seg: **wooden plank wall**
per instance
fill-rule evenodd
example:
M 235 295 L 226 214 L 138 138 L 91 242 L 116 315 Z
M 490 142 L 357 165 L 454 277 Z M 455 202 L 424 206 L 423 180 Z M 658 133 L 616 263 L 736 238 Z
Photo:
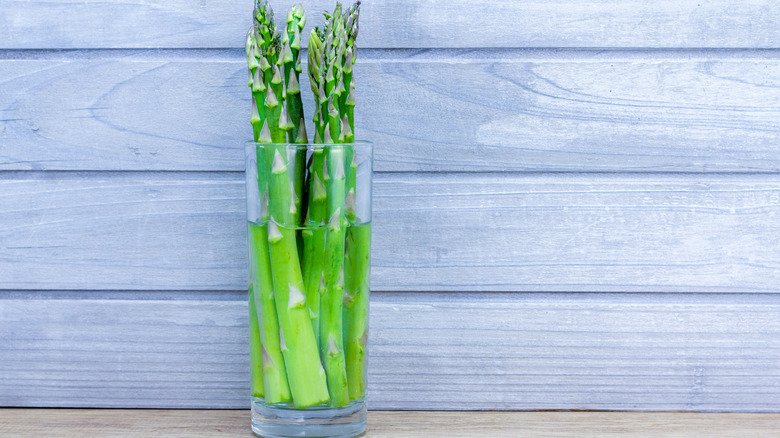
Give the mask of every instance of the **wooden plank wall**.
M 772 1 L 609 1 L 365 1 L 361 18 L 361 50 L 356 68 L 358 137 L 376 142 L 369 406 L 376 409 L 595 409 L 727 411 L 780 411 L 780 102 L 780 7 Z M 243 408 L 248 406 L 248 351 L 242 143 L 251 135 L 243 43 L 252 1 L 205 0 L 197 2 L 151 0 L 144 3 L 0 0 L 0 406 Z M 311 24 L 331 1 L 303 0 Z M 274 1 L 278 17 L 293 3 Z

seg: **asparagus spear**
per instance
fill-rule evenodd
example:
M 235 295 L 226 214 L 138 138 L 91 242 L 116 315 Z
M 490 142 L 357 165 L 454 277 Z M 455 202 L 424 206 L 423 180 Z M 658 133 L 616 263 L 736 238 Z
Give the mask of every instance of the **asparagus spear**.
M 347 172 L 347 188 L 346 215 L 350 224 L 365 222 L 364 225 L 348 227 L 345 263 L 344 315 L 347 375 L 350 401 L 365 398 L 366 366 L 368 327 L 369 282 L 371 230 L 370 218 L 356 218 L 356 180 L 357 166 L 355 159 L 354 150 L 348 150 L 350 165 Z M 347 46 L 343 69 L 344 87 L 348 92 L 343 94 L 341 102 L 343 124 L 346 132 L 344 136 L 347 142 L 354 142 L 354 123 L 355 89 L 352 73 L 352 67 L 356 59 L 356 40 L 358 32 L 358 22 L 360 2 L 356 2 L 346 14 L 345 26 L 347 33 Z
M 324 258 L 325 232 L 323 228 L 327 219 L 327 195 L 324 183 L 325 179 L 324 168 L 324 150 L 320 148 L 315 148 L 312 153 L 309 168 L 309 179 L 308 204 L 306 222 L 309 229 L 303 231 L 304 251 L 303 267 L 307 304 L 311 314 L 312 324 L 317 340 L 319 337 L 320 290 L 325 288 L 323 272 Z M 314 143 L 322 144 L 322 128 L 319 105 L 320 73 L 319 69 L 322 58 L 321 51 L 322 47 L 318 27 L 311 31 L 308 48 L 308 72 L 312 91 L 314 95 L 315 109 L 313 118 L 315 129 Z
M 250 346 L 255 357 L 259 356 L 262 369 L 262 380 L 265 391 L 264 398 L 267 403 L 278 403 L 292 400 L 281 348 L 278 319 L 275 305 L 270 263 L 268 237 L 268 211 L 264 209 L 260 224 L 249 224 L 249 241 L 253 292 L 250 298 L 250 321 L 257 320 L 257 329 L 250 327 L 251 331 L 259 330 L 259 346 L 255 342 Z M 253 26 L 247 37 L 247 54 L 250 73 L 250 86 L 252 90 L 252 122 L 255 141 L 267 141 L 262 134 L 262 126 L 267 125 L 266 97 L 272 77 L 271 65 L 268 61 L 276 56 L 278 38 L 273 17 L 273 12 L 266 1 L 257 1 L 253 15 Z M 262 193 L 262 197 L 267 201 L 267 173 L 260 171 L 258 175 L 258 190 Z M 257 362 L 253 362 L 253 379 L 257 378 L 255 370 Z M 263 162 L 263 156 L 258 156 L 258 164 Z
M 257 313 L 255 307 L 255 302 L 254 297 L 253 286 L 250 282 L 248 294 L 249 295 L 250 335 L 250 356 L 251 388 L 251 393 L 253 397 L 264 397 L 264 388 L 260 350 L 261 352 L 261 345 L 260 332 Z
M 299 4 L 289 8 L 285 30 L 282 33 L 282 45 L 280 62 L 283 70 L 285 89 L 285 99 L 290 127 L 287 132 L 287 143 L 308 144 L 308 139 L 305 128 L 304 112 L 301 97 L 301 92 L 299 84 L 299 75 L 301 71 L 301 60 L 300 56 L 301 42 L 301 34 L 306 22 L 304 10 Z M 291 166 L 291 175 L 294 191 L 294 200 L 298 214 L 295 217 L 296 223 L 299 223 L 302 207 L 305 172 L 306 149 L 302 147 L 296 151 L 294 162 Z M 299 235 L 298 242 L 299 256 L 303 257 L 303 241 Z
M 365 398 L 365 389 L 367 365 L 368 310 L 369 298 L 369 280 L 371 224 L 366 224 L 359 226 L 350 226 L 347 236 L 347 250 L 345 266 L 344 315 L 346 329 L 345 334 L 347 376 L 350 400 L 359 400 Z
M 345 150 L 341 147 L 332 147 L 327 149 L 325 160 L 327 169 L 324 173 L 326 186 L 328 223 L 325 239 L 325 261 L 324 278 L 325 288 L 320 297 L 320 351 L 327 375 L 332 406 L 343 406 L 349 402 L 345 361 L 343 326 L 344 249 L 347 224 L 345 219 L 346 175 Z M 333 14 L 327 17 L 329 21 L 323 34 L 327 38 L 324 40 L 318 92 L 324 91 L 324 95 L 319 95 L 320 111 L 320 121 L 323 125 L 323 141 L 327 144 L 344 142 L 344 132 L 339 109 L 341 96 L 345 90 L 343 86 L 343 60 L 347 36 L 344 24 L 341 5 L 337 4 Z
M 300 128 L 304 121 L 304 114 L 299 83 L 299 75 L 302 70 L 300 53 L 301 45 L 301 34 L 306 22 L 304 10 L 300 5 L 295 5 L 288 10 L 286 30 L 282 34 L 282 60 L 284 68 L 284 79 L 286 86 L 286 96 L 292 128 L 288 131 L 288 143 L 307 143 L 308 139 L 305 135 L 305 128 L 302 133 Z
M 296 233 L 293 227 L 298 224 L 300 212 L 295 200 L 296 196 L 285 147 L 278 145 L 265 149 L 265 167 L 258 173 L 268 173 L 270 163 L 270 173 L 268 182 L 270 219 L 268 228 L 271 268 L 280 333 L 280 342 L 294 405 L 299 408 L 316 405 L 329 400 L 325 373 L 319 360 L 317 345 L 303 293 L 304 288 L 299 260 Z M 287 104 L 287 93 L 282 72 L 285 62 L 289 60 L 289 46 L 282 45 L 275 59 L 271 57 L 266 60 L 271 67 L 271 78 L 266 91 L 265 106 L 267 116 L 260 135 L 260 142 L 286 143 L 288 131 L 293 128 Z M 271 48 L 280 46 L 272 44 Z
M 277 224 L 290 224 L 294 211 L 288 167 L 280 151 L 281 147 L 274 150 L 271 173 L 269 184 L 269 199 L 271 218 L 268 235 L 270 244 L 271 264 L 276 304 L 281 330 L 281 348 L 283 353 L 294 404 L 298 408 L 308 407 L 325 402 L 329 399 L 325 373 L 320 362 L 310 317 L 303 292 L 304 286 L 297 254 L 295 230 Z
M 253 275 L 253 301 L 260 331 L 265 396 L 282 385 L 269 385 L 264 362 L 284 363 L 287 387 L 296 407 L 306 407 L 329 401 L 332 406 L 341 406 L 364 396 L 366 319 L 367 315 L 370 227 L 362 226 L 354 230 L 348 225 L 360 222 L 355 210 L 356 166 L 351 145 L 314 151 L 311 158 L 308 181 L 305 177 L 305 149 L 287 157 L 285 146 L 267 147 L 257 163 L 265 163 L 265 168 L 260 169 L 258 182 L 268 201 L 270 217 L 265 228 L 250 229 L 250 249 L 262 253 L 252 271 L 263 273 L 269 287 L 264 287 L 261 275 Z M 252 124 L 256 141 L 271 143 L 307 143 L 299 85 L 301 32 L 306 21 L 301 6 L 291 7 L 281 37 L 276 30 L 272 12 L 266 0 L 256 0 L 253 28 L 247 36 L 247 54 L 253 98 Z M 327 23 L 322 30 L 315 28 L 309 43 L 309 76 L 315 99 L 315 143 L 350 143 L 354 141 L 354 82 L 352 76 L 360 1 L 343 14 L 340 3 L 332 14 L 326 14 Z M 267 331 L 265 317 L 272 315 L 268 328 L 278 328 L 277 351 L 284 358 L 277 361 L 267 349 L 263 333 Z M 298 240 L 295 229 L 305 206 L 307 211 L 306 224 L 314 227 L 303 232 Z M 281 374 L 276 370 L 269 368 L 268 376 Z
M 249 246 L 253 263 L 251 267 L 254 292 L 250 300 L 250 307 L 254 306 L 255 314 L 258 321 L 260 348 L 256 345 L 251 345 L 260 355 L 262 366 L 262 378 L 265 390 L 264 402 L 273 404 L 292 400 L 281 347 L 281 343 L 278 320 L 271 277 L 269 251 L 267 217 L 262 225 L 249 224 Z

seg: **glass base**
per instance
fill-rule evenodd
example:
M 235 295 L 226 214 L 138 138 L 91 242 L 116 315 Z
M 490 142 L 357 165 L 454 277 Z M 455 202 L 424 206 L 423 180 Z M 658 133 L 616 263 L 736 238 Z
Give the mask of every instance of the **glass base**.
M 302 409 L 295 409 L 291 406 L 283 404 L 271 405 L 264 404 L 263 399 L 252 397 L 252 429 L 255 434 L 267 438 L 308 437 L 355 437 L 365 432 L 367 423 L 367 409 L 364 401 L 354 402 L 344 407 L 338 408 L 333 408 L 325 406 Z

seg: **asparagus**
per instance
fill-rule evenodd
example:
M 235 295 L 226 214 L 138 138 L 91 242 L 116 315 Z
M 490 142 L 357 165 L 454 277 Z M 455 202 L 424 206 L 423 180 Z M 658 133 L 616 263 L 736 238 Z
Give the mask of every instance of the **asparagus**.
M 285 29 L 282 33 L 282 45 L 280 63 L 282 64 L 285 89 L 285 97 L 288 119 L 290 127 L 287 132 L 287 143 L 308 144 L 308 138 L 305 128 L 304 113 L 299 82 L 299 75 L 302 70 L 300 54 L 301 44 L 301 34 L 306 22 L 304 10 L 299 4 L 289 8 Z M 296 224 L 300 223 L 300 214 L 303 210 L 302 206 L 305 172 L 306 149 L 302 147 L 295 152 L 295 160 L 291 168 L 291 175 L 294 191 L 294 199 L 297 213 L 295 219 Z M 303 242 L 301 238 L 297 239 L 299 256 L 303 256 Z
M 332 406 L 343 406 L 349 402 L 344 345 L 343 308 L 345 235 L 347 227 L 345 215 L 346 185 L 346 147 L 330 147 L 325 154 L 323 166 L 323 176 L 327 201 L 327 225 L 325 235 L 323 282 L 325 287 L 320 292 L 319 336 L 321 353 L 328 379 Z M 316 98 L 318 113 L 314 118 L 324 144 L 344 143 L 350 127 L 343 125 L 344 98 L 343 63 L 347 41 L 347 35 L 341 5 L 337 4 L 333 14 L 326 15 L 327 21 L 323 30 L 314 33 L 319 39 L 315 44 L 320 53 L 315 57 L 321 64 L 310 75 L 315 77 L 311 87 L 317 86 Z
M 309 141 L 305 134 L 305 128 L 301 129 L 304 124 L 304 114 L 299 83 L 299 75 L 302 70 L 300 54 L 301 44 L 301 34 L 306 22 L 304 10 L 300 5 L 295 5 L 288 10 L 286 30 L 282 34 L 282 60 L 284 68 L 284 80 L 287 85 L 286 95 L 292 128 L 288 131 L 288 142 L 305 144 Z
M 344 305 L 346 361 L 349 394 L 350 400 L 359 400 L 365 398 L 365 387 L 367 366 L 366 359 L 367 355 L 369 284 L 370 250 L 371 227 L 369 223 L 361 226 L 351 226 L 347 234 L 347 247 L 345 275 Z
M 261 345 L 260 332 L 257 313 L 255 307 L 255 302 L 254 297 L 253 286 L 250 282 L 248 294 L 249 295 L 250 335 L 250 351 L 251 393 L 253 397 L 264 397 L 264 389 L 260 351 L 262 347 Z
M 264 398 L 266 403 L 279 403 L 292 400 L 282 353 L 278 319 L 271 278 L 270 266 L 267 217 L 262 226 L 251 224 L 249 228 L 249 245 L 252 263 L 251 268 L 254 293 L 250 295 L 250 311 L 254 310 L 255 317 L 258 321 L 260 349 L 256 344 L 251 345 L 253 349 L 260 353 L 262 368 L 262 380 L 264 384 L 265 392 Z
M 316 405 L 328 401 L 328 389 L 324 371 L 320 363 L 315 339 L 310 317 L 303 292 L 304 286 L 297 254 L 297 246 L 295 238 L 295 230 L 277 224 L 288 224 L 292 219 L 294 211 L 288 167 L 279 149 L 275 149 L 269 186 L 269 199 L 271 218 L 269 225 L 269 237 L 272 273 L 275 292 L 275 300 L 281 328 L 281 347 L 288 373 L 288 379 L 295 407 L 300 408 Z
M 347 375 L 350 400 L 358 400 L 365 397 L 367 341 L 368 333 L 369 276 L 370 260 L 370 241 L 371 233 L 370 218 L 356 218 L 356 181 L 357 165 L 355 161 L 354 150 L 348 150 L 350 164 L 347 174 L 347 188 L 346 213 L 348 221 L 352 224 L 367 222 L 360 226 L 349 226 L 347 233 L 344 302 L 344 315 Z M 355 86 L 352 74 L 352 68 L 356 59 L 356 47 L 355 43 L 358 33 L 358 23 L 360 2 L 356 2 L 346 14 L 345 27 L 347 34 L 347 46 L 343 69 L 344 88 L 349 91 L 341 96 L 342 120 L 345 127 L 345 141 L 353 143 L 355 130 L 354 124 Z
M 285 84 L 283 72 L 285 64 L 290 62 L 291 54 L 289 43 L 271 44 L 270 49 L 279 48 L 280 51 L 269 50 L 272 56 L 266 58 L 267 64 L 271 66 L 264 104 L 267 116 L 261 129 L 259 141 L 279 144 L 265 149 L 265 168 L 258 173 L 268 173 L 268 165 L 271 164 L 268 184 L 270 221 L 268 227 L 268 236 L 275 301 L 280 329 L 280 341 L 294 406 L 300 408 L 324 403 L 329 399 L 325 373 L 319 360 L 317 344 L 303 293 L 304 288 L 298 253 L 298 246 L 295 227 L 299 223 L 300 207 L 295 201 L 301 199 L 300 192 L 294 185 L 294 176 L 289 168 L 293 163 L 288 162 L 284 145 L 288 133 L 293 127 L 289 111 L 287 90 L 291 88 L 290 80 Z M 298 135 L 305 134 L 305 129 L 300 129 Z M 291 71 L 290 77 L 295 77 Z
M 250 298 L 250 316 L 258 320 L 256 329 L 253 324 L 250 328 L 254 337 L 254 331 L 259 330 L 259 346 L 254 341 L 251 347 L 255 357 L 259 354 L 262 372 L 256 371 L 257 363 L 255 358 L 252 369 L 253 383 L 260 375 L 264 390 L 264 398 L 267 403 L 277 403 L 290 401 L 291 396 L 280 344 L 279 327 L 274 301 L 273 285 L 270 279 L 270 265 L 268 235 L 268 210 L 264 210 L 261 224 L 249 224 L 249 240 L 252 280 L 252 292 Z M 246 49 L 250 75 L 249 85 L 252 90 L 252 123 L 255 141 L 261 141 L 261 132 L 267 118 L 265 99 L 271 76 L 270 65 L 267 59 L 274 56 L 277 38 L 272 10 L 266 1 L 257 1 L 253 15 L 254 23 L 247 36 L 247 44 Z M 263 172 L 258 172 L 258 189 L 267 200 L 267 175 Z M 263 162 L 263 157 L 258 157 L 257 163 Z
M 324 403 L 328 398 L 325 376 L 319 361 L 316 342 L 308 314 L 301 312 L 297 305 L 302 283 L 297 253 L 295 231 L 283 227 L 297 225 L 299 216 L 303 170 L 293 175 L 288 175 L 284 146 L 264 148 L 265 157 L 259 157 L 258 163 L 266 162 L 266 166 L 258 172 L 260 187 L 268 186 L 269 193 L 265 196 L 270 206 L 270 222 L 252 235 L 257 258 L 265 263 L 265 269 L 259 277 L 274 285 L 261 295 L 263 321 L 261 333 L 264 341 L 262 358 L 264 365 L 264 380 L 268 381 L 266 370 L 273 364 L 277 375 L 284 376 L 285 380 L 273 386 L 266 383 L 266 401 L 270 403 L 292 399 L 296 408 Z M 252 78 L 254 107 L 252 120 L 257 142 L 284 144 L 295 127 L 290 114 L 288 92 L 293 96 L 300 94 L 289 38 L 281 38 L 276 30 L 271 9 L 265 1 L 259 1 L 255 12 L 254 49 L 247 52 L 260 54 Z M 299 142 L 307 143 L 304 125 L 299 122 L 296 136 Z M 292 11 L 293 27 L 303 26 L 302 14 Z M 302 119 L 302 105 L 292 112 Z M 277 388 L 279 393 L 276 398 L 271 397 L 271 388 Z M 305 159 L 296 156 L 296 162 L 303 164 Z M 274 162 L 272 170 L 267 165 Z M 293 41 L 293 47 L 301 43 Z
M 323 271 L 324 257 L 325 233 L 323 227 L 327 218 L 327 195 L 324 183 L 325 179 L 324 168 L 324 150 L 320 148 L 315 148 L 312 153 L 309 168 L 309 179 L 308 204 L 306 222 L 308 228 L 302 232 L 304 247 L 303 269 L 307 301 L 307 305 L 311 313 L 312 325 L 317 339 L 319 339 L 319 321 L 321 289 L 325 288 Z M 318 91 L 321 86 L 319 68 L 322 59 L 320 37 L 316 28 L 311 34 L 308 47 L 308 72 L 312 91 L 314 95 L 315 107 L 313 119 L 315 127 L 314 143 L 322 144 L 322 127 L 320 121 Z
M 321 144 L 349 143 L 342 147 L 319 148 L 313 151 L 307 173 L 304 147 L 289 156 L 283 143 L 307 143 L 299 81 L 301 35 L 306 19 L 302 8 L 296 5 L 288 11 L 286 23 L 280 35 L 273 20 L 273 13 L 266 0 L 256 0 L 253 27 L 248 34 L 246 47 L 253 106 L 251 119 L 255 141 L 278 144 L 258 151 L 258 186 L 268 206 L 263 215 L 262 226 L 250 225 L 250 250 L 253 254 L 250 321 L 260 335 L 252 337 L 254 377 L 259 343 L 265 398 L 268 403 L 291 400 L 297 409 L 327 402 L 332 406 L 343 406 L 364 396 L 370 233 L 369 225 L 350 226 L 361 222 L 356 213 L 356 162 L 351 144 L 354 140 L 354 84 L 352 69 L 355 59 L 360 1 L 343 13 L 340 3 L 331 15 L 326 13 L 326 26 L 312 30 L 308 52 L 309 76 L 315 102 L 314 120 L 314 142 Z M 295 232 L 305 210 L 306 229 L 299 234 Z M 260 392 L 259 386 L 253 385 L 254 394 Z

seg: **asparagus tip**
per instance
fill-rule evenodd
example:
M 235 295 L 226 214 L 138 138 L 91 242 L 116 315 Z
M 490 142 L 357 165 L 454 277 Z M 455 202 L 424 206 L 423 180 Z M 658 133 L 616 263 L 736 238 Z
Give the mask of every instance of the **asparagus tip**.
M 287 63 L 292 63 L 294 60 L 290 45 L 289 46 L 289 41 L 285 41 L 283 45 L 281 57 L 281 61 L 286 64 Z M 285 31 L 284 35 L 287 36 L 287 34 Z
M 340 229 L 340 215 L 341 211 L 340 207 L 335 209 L 336 210 L 331 217 L 329 221 L 329 230 L 332 231 L 339 231 Z
M 262 71 L 266 71 L 271 68 L 271 67 L 268 61 L 265 56 L 261 56 L 260 59 L 260 68 Z
M 263 193 L 263 197 L 261 203 L 261 214 L 263 218 L 267 217 L 269 215 L 268 198 L 268 191 L 266 188 Z
M 337 165 L 334 176 L 335 179 L 343 179 L 345 176 L 345 169 L 343 160 L 337 160 Z
M 273 75 L 271 81 L 271 83 L 277 85 L 282 83 L 282 80 L 280 71 L 277 65 L 273 65 Z
M 296 143 L 301 144 L 306 144 L 308 141 L 308 137 L 305 126 L 305 122 L 303 118 L 301 118 L 300 123 L 298 129 L 298 135 L 296 139 Z
M 268 120 L 267 117 L 264 121 L 259 137 L 259 141 L 265 143 L 269 143 L 272 141 L 270 131 L 268 124 Z
M 350 137 L 354 134 L 352 132 L 351 130 L 347 115 L 345 114 L 341 122 L 341 128 L 342 134 L 345 138 Z
M 290 47 L 293 49 L 300 50 L 301 46 L 301 44 L 300 31 L 298 26 L 297 25 L 294 29 L 292 42 L 290 43 Z
M 282 239 L 282 235 L 275 222 L 272 219 L 269 223 L 268 230 L 269 243 L 276 243 Z
M 253 125 L 260 122 L 260 118 L 257 106 L 256 100 L 253 95 L 252 100 L 252 112 L 250 120 Z
M 293 202 L 297 203 L 300 199 L 297 194 L 295 188 L 294 182 L 291 179 L 290 184 L 291 194 Z
M 287 93 L 288 94 L 292 95 L 300 93 L 300 89 L 299 82 L 297 78 L 297 75 L 294 74 L 290 74 L 290 77 L 288 81 L 286 89 Z
M 280 342 L 280 349 L 283 351 L 288 351 L 288 349 L 286 345 L 285 340 L 281 326 L 279 330 Z
M 298 288 L 291 284 L 290 284 L 289 288 L 289 292 L 288 309 L 291 309 L 303 306 L 306 300 L 304 294 Z
M 354 84 L 354 79 L 353 81 L 350 85 L 350 89 L 345 103 L 346 106 L 350 106 L 354 107 L 355 106 L 355 102 L 354 89 L 355 91 Z
M 331 356 L 335 356 L 339 354 L 340 350 L 337 345 L 334 337 L 331 333 L 328 338 L 327 345 L 327 354 Z
M 252 92 L 257 93 L 265 91 L 266 87 L 262 78 L 261 73 L 262 69 L 255 69 L 254 75 L 252 78 Z
M 284 130 L 290 130 L 293 126 L 290 120 L 288 111 L 288 107 L 286 103 L 284 103 L 279 119 L 279 127 Z
M 281 155 L 277 149 L 275 153 L 272 166 L 272 173 L 277 174 L 282 173 L 287 171 L 287 167 Z
M 278 106 L 278 100 L 276 96 L 271 87 L 267 87 L 267 93 L 265 101 L 265 106 L 269 108 L 273 108 L 277 106 Z
M 269 354 L 266 349 L 264 345 L 261 344 L 261 351 L 262 359 L 263 363 L 273 363 L 273 359 Z
M 316 173 L 314 173 L 314 177 L 312 197 L 313 200 L 323 200 L 327 197 L 327 193 L 324 184 Z
M 327 144 L 332 144 L 333 142 L 330 131 L 329 124 L 325 123 L 324 134 L 324 143 Z
M 354 300 L 354 296 L 346 289 L 343 290 L 342 299 L 342 305 L 345 307 L 349 307 L 353 301 Z
M 295 215 L 297 212 L 297 208 L 295 204 L 295 200 L 293 199 L 291 199 L 290 208 L 289 207 L 289 212 L 291 215 Z

